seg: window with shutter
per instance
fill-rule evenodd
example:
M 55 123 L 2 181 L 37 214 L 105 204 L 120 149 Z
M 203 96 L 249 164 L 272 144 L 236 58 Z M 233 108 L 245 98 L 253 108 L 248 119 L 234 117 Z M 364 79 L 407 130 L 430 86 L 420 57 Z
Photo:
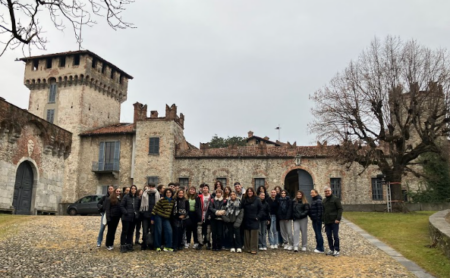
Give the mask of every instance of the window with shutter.
M 338 197 L 339 198 L 341 198 L 341 178 L 331 178 L 330 181 L 330 185 L 332 192 L 332 194 Z
M 159 137 L 153 137 L 149 139 L 149 154 L 159 155 L 159 151 L 160 139 Z
M 183 186 L 187 189 L 189 186 L 189 178 L 179 178 L 179 182 L 180 186 Z
M 98 171 L 119 171 L 120 169 L 120 141 L 110 141 L 108 142 L 100 142 L 99 151 Z
M 52 83 L 53 84 L 50 84 L 49 101 L 47 102 L 51 103 L 55 103 L 56 99 L 57 84 L 56 83 Z
M 159 177 L 155 176 L 148 176 L 147 179 L 148 184 L 152 183 L 156 185 L 158 185 L 159 181 Z
M 255 183 L 255 189 L 257 189 L 261 186 L 265 186 L 265 179 L 263 178 L 256 178 L 254 179 Z
M 216 180 L 221 182 L 223 186 L 224 189 L 227 185 L 227 178 L 216 178 Z
M 51 123 L 54 123 L 54 116 L 55 110 L 53 109 L 48 109 L 47 112 L 47 116 L 46 120 Z
M 375 200 L 383 200 L 383 191 L 382 180 L 377 178 L 372 178 L 372 199 Z

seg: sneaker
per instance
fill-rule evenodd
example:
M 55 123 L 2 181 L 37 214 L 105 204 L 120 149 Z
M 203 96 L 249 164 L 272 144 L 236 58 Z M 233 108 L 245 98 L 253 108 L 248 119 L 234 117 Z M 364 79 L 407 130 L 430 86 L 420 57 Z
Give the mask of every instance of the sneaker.
M 98 244 L 97 242 L 97 246 L 98 248 L 101 247 L 101 244 Z
M 115 248 L 112 246 L 108 246 L 107 249 L 109 251 L 111 251 Z
M 185 245 L 185 249 L 188 249 L 190 246 L 191 245 L 186 243 Z
M 198 244 L 195 249 L 197 250 L 201 250 L 202 248 L 202 244 Z
M 268 249 L 265 247 L 263 247 L 263 251 L 266 251 Z
M 288 245 L 287 249 L 285 250 L 292 251 L 293 250 L 293 246 Z
M 241 248 L 237 248 L 237 253 L 242 253 L 242 249 Z
M 298 252 L 298 247 L 294 247 L 294 252 Z
M 274 249 L 278 249 L 278 245 L 274 245 Z
M 334 251 L 333 250 L 329 250 L 326 254 L 327 256 L 334 255 Z
M 317 253 L 321 254 L 325 252 L 323 251 L 321 251 L 317 249 L 316 249 L 312 252 Z
M 333 254 L 334 257 L 335 255 L 335 257 L 340 255 L 340 252 L 335 250 Z
M 196 242 L 193 246 L 194 249 L 198 249 L 197 248 L 199 244 L 197 243 Z
M 230 251 L 232 253 L 236 252 L 235 248 L 231 248 Z
M 301 250 L 302 252 L 306 252 L 307 250 L 307 248 L 306 247 L 302 247 Z
M 161 248 L 156 248 L 156 252 L 161 252 Z
M 286 251 L 289 247 L 289 245 L 284 245 L 283 249 L 284 248 Z
M 259 250 L 262 251 L 264 250 L 263 247 L 259 247 Z
M 173 252 L 173 249 L 171 248 L 164 247 L 163 251 L 166 252 Z

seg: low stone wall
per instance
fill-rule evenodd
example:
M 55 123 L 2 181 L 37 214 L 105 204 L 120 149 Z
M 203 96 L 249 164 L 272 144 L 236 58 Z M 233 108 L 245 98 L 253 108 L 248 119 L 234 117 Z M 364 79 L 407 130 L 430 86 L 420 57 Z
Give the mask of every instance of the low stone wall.
M 450 214 L 450 209 L 446 210 L 440 211 L 430 216 L 429 221 L 429 227 L 432 244 L 441 249 L 448 258 L 450 258 L 450 224 L 446 220 L 446 216 Z
M 356 205 L 348 204 L 343 204 L 344 211 L 355 212 L 386 212 L 387 208 L 386 204 L 354 204 Z M 407 203 L 406 208 L 410 211 L 439 211 L 441 210 L 450 209 L 450 203 L 433 204 L 425 203 Z

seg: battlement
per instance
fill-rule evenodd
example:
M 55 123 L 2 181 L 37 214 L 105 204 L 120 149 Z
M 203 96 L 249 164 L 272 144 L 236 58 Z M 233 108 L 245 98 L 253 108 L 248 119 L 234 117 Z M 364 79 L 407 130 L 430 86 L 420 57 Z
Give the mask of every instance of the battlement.
M 25 71 L 24 84 L 31 90 L 48 88 L 52 82 L 64 87 L 82 85 L 88 86 L 115 99 L 121 103 L 127 100 L 128 80 L 133 78 L 133 77 L 111 63 L 105 60 L 96 54 L 88 50 L 82 50 L 78 51 L 66 52 L 30 57 L 26 57 L 19 59 L 26 63 Z
M 158 111 L 154 110 L 150 112 L 150 117 L 147 117 L 147 105 L 142 104 L 138 102 L 137 102 L 133 104 L 134 108 L 134 124 L 138 121 L 164 120 L 165 121 L 174 121 L 178 124 L 184 129 L 184 122 L 185 118 L 182 112 L 178 117 L 177 112 L 177 107 L 174 103 L 170 107 L 166 104 L 165 116 L 163 117 L 159 117 L 159 115 Z

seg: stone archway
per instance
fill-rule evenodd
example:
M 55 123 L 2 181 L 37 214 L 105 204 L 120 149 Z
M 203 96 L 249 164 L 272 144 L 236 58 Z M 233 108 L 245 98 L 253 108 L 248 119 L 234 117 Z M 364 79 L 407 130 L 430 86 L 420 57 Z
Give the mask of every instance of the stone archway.
M 29 162 L 23 161 L 19 166 L 16 173 L 16 177 L 14 189 L 13 204 L 15 214 L 22 214 L 27 215 L 31 214 L 31 209 L 33 190 L 34 176 L 32 166 Z
M 313 180 L 310 174 L 306 171 L 302 169 L 294 169 L 287 174 L 285 178 L 284 184 L 284 188 L 288 191 L 290 197 L 293 198 L 298 189 L 299 190 L 303 191 L 309 203 L 311 202 L 310 190 L 314 188 Z

